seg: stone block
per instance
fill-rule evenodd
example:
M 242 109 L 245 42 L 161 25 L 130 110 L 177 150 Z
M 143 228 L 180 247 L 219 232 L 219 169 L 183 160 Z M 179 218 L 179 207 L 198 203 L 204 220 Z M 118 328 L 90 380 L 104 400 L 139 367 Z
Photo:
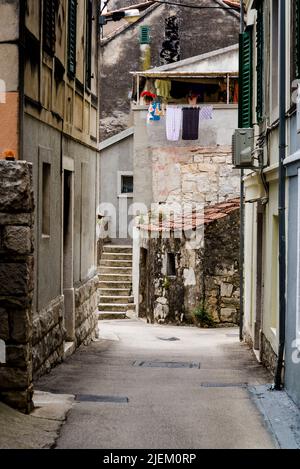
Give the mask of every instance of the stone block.
M 24 389 L 30 386 L 32 381 L 31 376 L 30 370 L 25 370 L 17 368 L 6 366 L 0 366 L 0 374 L 1 390 Z
M 28 343 L 27 345 L 7 345 L 6 348 L 6 353 L 7 365 L 22 368 L 26 368 L 29 363 L 31 359 L 30 347 Z
M 225 322 L 234 323 L 236 320 L 237 310 L 232 308 L 221 308 L 220 318 L 221 322 Z
M 1 391 L 0 394 L 0 400 L 1 400 L 10 406 L 22 412 L 27 414 L 31 413 L 34 407 L 33 400 L 33 386 L 31 385 L 24 390 L 17 389 L 19 390 Z
M 18 254 L 22 255 L 31 253 L 33 248 L 33 238 L 32 231 L 29 227 L 17 226 L 9 226 L 4 228 L 3 233 L 3 247 L 9 251 L 12 251 Z
M 231 297 L 233 292 L 233 288 L 234 288 L 232 284 L 228 283 L 221 282 L 221 297 Z
M 32 335 L 32 323 L 31 312 L 27 310 L 16 310 L 14 311 L 10 311 L 9 315 L 10 319 L 10 323 L 11 329 L 10 334 L 11 340 L 19 344 L 25 344 L 31 339 Z
M 9 226 L 13 225 L 16 226 L 20 225 L 25 226 L 32 226 L 33 224 L 33 215 L 29 213 L 12 213 L 14 214 L 6 213 L 0 213 L 0 226 Z
M 32 181 L 32 166 L 26 162 L 20 161 L 9 162 L 4 160 L 0 160 L 0 178 L 1 182 L 0 189 L 0 212 L 8 212 L 12 213 L 21 212 L 21 213 L 33 211 L 34 206 L 33 202 Z
M 9 321 L 8 314 L 6 310 L 2 308 L 0 308 L 0 340 L 2 340 L 6 342 L 9 338 Z
M 26 295 L 32 290 L 33 286 L 33 262 L 29 259 L 27 263 L 7 263 L 7 262 L 0 264 L 0 295 L 7 296 L 21 296 Z

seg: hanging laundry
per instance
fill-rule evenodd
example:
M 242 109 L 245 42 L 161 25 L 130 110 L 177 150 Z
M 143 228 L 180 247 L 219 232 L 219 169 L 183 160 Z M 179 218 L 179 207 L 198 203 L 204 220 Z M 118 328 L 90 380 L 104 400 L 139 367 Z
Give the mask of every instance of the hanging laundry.
M 205 106 L 201 108 L 200 113 L 200 121 L 203 120 L 211 120 L 213 117 L 213 106 Z
M 167 140 L 172 141 L 178 141 L 180 137 L 180 133 L 182 122 L 182 109 L 180 108 L 175 107 L 167 106 L 166 113 L 166 130 Z
M 161 118 L 162 113 L 161 108 L 161 104 L 158 102 L 155 101 L 151 103 L 148 110 L 147 121 L 147 122 L 154 121 L 159 121 Z
M 197 140 L 199 137 L 199 115 L 200 109 L 197 107 L 194 107 L 190 108 L 183 108 L 183 128 L 182 139 L 185 140 Z
M 156 92 L 157 96 L 159 96 L 167 100 L 170 98 L 171 85 L 171 81 L 169 80 L 155 80 L 155 84 Z

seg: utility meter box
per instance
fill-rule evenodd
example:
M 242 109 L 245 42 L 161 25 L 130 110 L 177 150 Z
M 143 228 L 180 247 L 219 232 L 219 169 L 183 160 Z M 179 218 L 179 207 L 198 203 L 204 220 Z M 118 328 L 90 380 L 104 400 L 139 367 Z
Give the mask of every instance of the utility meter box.
M 232 148 L 233 166 L 237 168 L 242 168 L 249 169 L 253 168 L 254 164 L 253 150 L 254 150 L 254 128 L 242 128 L 240 129 L 236 129 L 234 134 L 232 138 Z

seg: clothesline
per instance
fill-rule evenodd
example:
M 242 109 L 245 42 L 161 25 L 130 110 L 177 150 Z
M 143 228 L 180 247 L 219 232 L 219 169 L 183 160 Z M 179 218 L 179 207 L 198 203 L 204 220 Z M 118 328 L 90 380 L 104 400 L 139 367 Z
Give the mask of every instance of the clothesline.
M 213 119 L 213 106 L 176 106 L 168 105 L 166 108 L 166 132 L 167 140 L 172 141 L 178 141 L 180 138 L 181 129 L 182 131 L 182 140 L 198 140 L 199 136 L 199 122 L 205 120 L 209 120 Z M 152 103 L 149 108 L 148 118 L 148 122 L 153 121 L 159 121 L 162 113 L 159 103 Z

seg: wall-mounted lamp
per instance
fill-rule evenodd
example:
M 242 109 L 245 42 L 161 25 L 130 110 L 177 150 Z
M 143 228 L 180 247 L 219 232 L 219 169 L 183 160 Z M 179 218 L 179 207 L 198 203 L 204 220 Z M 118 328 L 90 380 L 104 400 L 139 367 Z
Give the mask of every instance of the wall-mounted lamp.
M 140 17 L 140 13 L 138 9 L 133 9 L 131 10 L 127 10 L 118 12 L 114 12 L 110 14 L 102 15 L 99 16 L 99 21 L 100 27 L 102 27 L 108 23 L 106 22 L 113 21 L 119 21 L 122 19 L 124 19 L 130 23 L 134 22 Z

